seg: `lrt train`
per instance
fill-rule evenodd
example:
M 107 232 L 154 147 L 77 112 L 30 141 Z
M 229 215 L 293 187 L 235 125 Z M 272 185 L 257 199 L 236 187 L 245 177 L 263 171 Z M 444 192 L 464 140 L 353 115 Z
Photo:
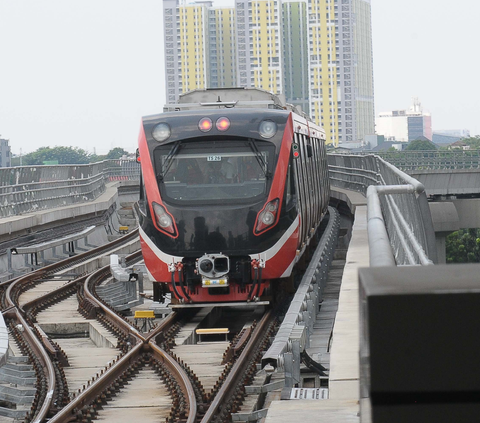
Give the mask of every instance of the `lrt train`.
M 141 247 L 148 274 L 153 283 L 155 300 L 160 301 L 170 292 L 172 303 L 178 306 L 189 304 L 257 302 L 272 298 L 272 294 L 286 279 L 291 278 L 292 271 L 314 236 L 326 212 L 330 194 L 325 144 L 325 132 L 291 106 L 286 105 L 276 96 L 262 89 L 199 90 L 184 94 L 176 104 L 165 106 L 163 113 L 143 118 L 137 153 L 141 166 L 141 191 L 137 209 L 139 219 Z

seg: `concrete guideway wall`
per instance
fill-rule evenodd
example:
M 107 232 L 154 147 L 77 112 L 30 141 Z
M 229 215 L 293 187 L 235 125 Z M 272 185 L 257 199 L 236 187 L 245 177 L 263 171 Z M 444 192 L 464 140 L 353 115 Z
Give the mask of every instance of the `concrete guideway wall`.
M 116 181 L 106 183 L 106 191 L 95 200 L 90 202 L 53 209 L 40 211 L 26 215 L 0 219 L 0 238 L 8 239 L 41 229 L 46 229 L 54 227 L 60 222 L 64 224 L 84 216 L 101 216 L 113 208 L 120 212 L 122 205 L 129 205 L 133 202 L 138 200 L 138 194 L 127 192 L 125 196 L 119 188 L 131 185 L 132 181 Z M 93 233 L 88 235 L 88 244 L 87 239 L 79 240 L 77 246 L 80 250 L 94 246 L 103 245 L 109 241 L 105 223 L 111 228 L 117 228 L 121 225 L 117 219 L 122 217 L 113 212 L 108 221 L 96 227 Z M 62 257 L 62 247 L 57 247 L 56 251 L 49 249 L 42 253 L 41 260 L 56 261 Z M 11 269 L 23 269 L 27 266 L 24 254 L 11 255 Z M 8 261 L 8 254 L 0 255 L 0 280 L 5 279 L 10 268 Z M 137 226 L 133 221 L 130 226 Z
M 21 232 L 27 229 L 33 228 L 68 219 L 73 219 L 79 216 L 102 212 L 106 210 L 117 200 L 118 194 L 117 195 L 118 182 L 110 182 L 105 185 L 105 191 L 93 201 L 86 203 L 70 205 L 53 209 L 34 211 L 24 215 L 5 217 L 0 219 L 0 236 Z
M 0 217 L 12 217 L 27 213 L 91 201 L 99 197 L 106 190 L 106 183 L 113 181 L 128 180 L 139 180 L 140 174 L 140 165 L 134 160 L 107 160 L 97 163 L 82 165 L 30 166 L 28 167 L 0 168 Z

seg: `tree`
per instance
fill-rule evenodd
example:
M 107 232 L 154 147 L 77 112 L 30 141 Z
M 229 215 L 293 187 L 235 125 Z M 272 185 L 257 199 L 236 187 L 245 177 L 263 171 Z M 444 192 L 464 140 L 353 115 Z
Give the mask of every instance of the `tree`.
M 480 229 L 462 229 L 447 236 L 446 245 L 446 253 L 447 263 L 476 263 L 480 262 Z
M 480 135 L 476 135 L 473 137 L 465 138 L 461 140 L 471 147 L 471 149 L 480 149 Z
M 437 150 L 437 147 L 430 141 L 426 139 L 421 140 L 420 138 L 419 140 L 415 140 L 409 143 L 407 147 L 406 146 L 405 151 L 426 151 Z
M 125 155 L 126 155 L 130 154 L 125 150 L 123 148 L 117 147 L 110 150 L 105 157 L 105 159 L 118 159 Z
M 89 153 L 82 149 L 75 147 L 76 148 L 61 146 L 52 148 L 48 147 L 42 147 L 31 153 L 25 155 L 22 161 L 24 165 L 41 165 L 49 161 L 58 161 L 58 164 L 85 164 L 89 163 Z

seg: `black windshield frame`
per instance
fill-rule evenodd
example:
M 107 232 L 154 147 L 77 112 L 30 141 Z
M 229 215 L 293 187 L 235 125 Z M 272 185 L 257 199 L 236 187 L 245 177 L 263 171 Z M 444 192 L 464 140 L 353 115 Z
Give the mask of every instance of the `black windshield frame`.
M 165 144 L 156 148 L 154 152 L 155 173 L 163 176 L 157 180 L 163 201 L 184 207 L 210 204 L 215 205 L 253 204 L 262 201 L 267 197 L 273 179 L 266 176 L 273 174 L 276 164 L 276 145 L 268 141 L 245 138 L 226 138 L 182 140 L 181 146 L 173 157 L 167 155 L 172 151 L 172 144 Z M 206 166 L 203 162 L 212 159 L 221 161 L 222 165 L 236 166 L 237 173 L 235 181 L 226 182 L 201 180 L 206 176 L 206 168 L 200 169 L 191 169 L 192 172 L 197 172 L 192 185 L 187 182 L 177 180 L 171 181 L 171 173 L 179 170 L 181 160 L 191 158 L 201 159 L 202 163 L 198 167 Z M 257 171 L 259 176 L 253 179 L 248 179 L 239 171 L 240 163 L 244 165 L 243 161 L 248 161 L 258 167 Z M 258 153 L 252 150 L 252 141 L 258 149 Z M 260 168 L 262 161 L 266 163 L 266 169 Z M 166 169 L 164 169 L 163 162 L 168 157 Z M 172 187 L 175 187 L 176 194 L 172 194 Z M 258 160 L 258 154 L 262 154 L 262 160 Z M 210 166 L 219 165 L 214 163 L 207 163 Z M 172 165 L 172 160 L 176 162 L 176 167 Z

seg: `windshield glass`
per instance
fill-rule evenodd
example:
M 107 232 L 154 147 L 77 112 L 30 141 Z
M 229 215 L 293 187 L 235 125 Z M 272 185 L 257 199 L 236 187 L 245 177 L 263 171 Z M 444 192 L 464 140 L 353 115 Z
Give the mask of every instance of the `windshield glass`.
M 155 150 L 155 163 L 157 175 L 162 175 L 159 179 L 162 196 L 178 201 L 208 201 L 249 199 L 267 194 L 267 176 L 273 169 L 274 145 L 267 142 L 256 141 L 258 152 L 253 151 L 248 142 L 224 141 L 216 141 L 214 142 L 183 142 L 175 155 L 169 157 L 172 146 L 163 146 Z M 261 154 L 261 160 L 256 156 Z

